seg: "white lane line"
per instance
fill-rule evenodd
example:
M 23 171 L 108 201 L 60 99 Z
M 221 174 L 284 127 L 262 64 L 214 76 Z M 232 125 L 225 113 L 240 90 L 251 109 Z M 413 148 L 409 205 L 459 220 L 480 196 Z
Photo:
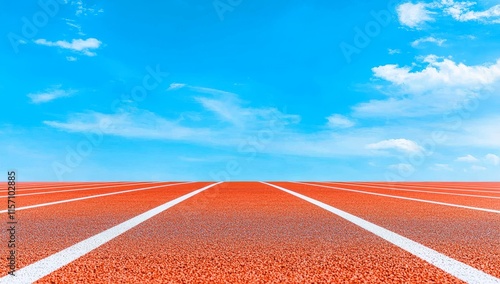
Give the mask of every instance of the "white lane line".
M 47 206 L 60 204 L 65 203 L 77 201 L 108 196 L 120 194 L 133 192 L 147 190 L 156 188 L 173 186 L 178 185 L 193 183 L 194 182 L 183 182 L 185 183 L 167 184 L 157 186 L 141 188 L 134 189 L 122 191 L 108 193 L 88 196 L 77 198 L 70 199 L 51 202 L 33 205 L 22 207 L 16 208 L 16 211 L 24 210 L 29 209 Z M 1 210 L 0 213 L 5 213 L 9 210 Z
M 430 191 L 420 190 L 408 189 L 392 187 L 387 187 L 381 186 L 371 185 L 356 183 L 349 183 L 345 182 L 341 183 L 333 182 L 327 182 L 327 184 L 342 185 L 356 186 L 372 188 L 377 188 L 387 190 L 395 190 L 400 191 L 417 192 L 435 194 L 447 195 L 456 196 L 463 196 L 470 197 L 483 198 L 496 199 L 500 199 L 500 196 L 492 196 L 478 195 L 466 194 L 454 193 L 442 192 Z
M 118 187 L 131 186 L 135 186 L 143 184 L 144 183 L 131 183 L 127 184 L 110 185 L 106 186 L 98 186 L 86 188 L 82 188 L 65 190 L 52 191 L 44 192 L 29 193 L 21 194 L 16 194 L 16 197 L 23 196 L 28 196 L 45 194 L 62 193 L 78 191 L 82 191 L 100 189 L 105 188 Z M 8 198 L 8 196 L 0 196 L 0 198 Z M 152 183 L 155 184 L 159 184 L 157 183 Z
M 475 192 L 496 193 L 500 193 L 500 191 L 495 189 L 496 188 L 482 187 L 469 187 L 459 186 L 455 187 L 449 186 L 450 187 L 446 186 L 443 187 L 443 185 L 439 186 L 423 185 L 418 185 L 399 183 L 391 183 L 387 182 L 389 183 L 374 183 L 372 184 L 376 184 L 389 187 L 393 186 L 408 187 L 412 188 L 431 189 L 447 190 L 452 191 L 464 191 Z
M 398 183 L 394 183 L 386 182 L 388 183 L 380 182 L 357 182 L 355 183 L 362 184 L 371 184 L 389 187 L 393 188 L 394 187 L 404 187 L 424 189 L 433 189 L 453 191 L 459 191 L 478 192 L 482 192 L 499 194 L 500 192 L 499 190 L 495 190 L 494 188 L 480 187 L 475 188 L 473 187 L 458 186 L 454 187 L 449 186 L 449 187 L 442 186 L 421 185 L 412 184 Z M 483 190 L 486 189 L 488 190 Z
M 204 187 L 170 201 L 115 226 L 91 237 L 43 259 L 29 265 L 17 271 L 14 276 L 8 275 L 0 278 L 0 284 L 7 283 L 12 284 L 23 283 L 32 283 L 63 267 L 115 238 L 151 218 L 195 195 L 222 182 L 218 182 Z
M 421 186 L 419 185 L 431 187 L 438 186 L 452 188 L 460 187 L 459 188 L 481 189 L 485 189 L 500 190 L 500 182 L 495 182 L 491 183 L 485 182 L 473 182 L 451 183 L 445 183 L 441 182 L 435 183 L 430 183 L 425 182 L 421 183 L 408 183 L 408 185 L 417 186 Z M 399 183 L 403 184 L 407 183 L 401 182 Z M 398 183 L 397 181 L 396 184 Z
M 315 184 L 299 182 L 293 182 L 293 183 L 309 185 L 319 187 L 328 188 L 345 191 L 366 194 L 379 196 L 392 198 L 399 199 L 414 201 L 433 204 L 441 205 L 460 208 L 480 211 L 500 214 L 500 210 L 488 209 L 482 208 L 463 205 L 449 203 L 420 199 L 407 197 L 392 195 L 377 193 L 363 191 L 343 188 L 339 187 L 321 185 L 319 184 Z
M 34 188 L 24 188 L 21 186 L 16 186 L 16 190 L 17 192 L 34 191 L 48 189 L 50 190 L 59 188 L 63 188 L 63 189 L 67 188 L 80 187 L 82 188 L 90 186 L 95 186 L 99 185 L 110 184 L 111 183 L 89 183 L 85 184 L 79 184 L 60 186 L 46 186 Z M 118 183 L 121 184 L 127 184 L 124 182 L 122 183 Z M 5 192 L 6 190 L 2 191 Z
M 351 214 L 311 198 L 279 186 L 263 182 L 265 184 L 290 194 L 324 209 L 362 228 L 380 237 L 389 242 L 410 253 L 431 264 L 459 279 L 468 283 L 479 284 L 492 283 L 500 283 L 500 279 L 486 273 L 438 252 L 421 244 L 382 227 Z

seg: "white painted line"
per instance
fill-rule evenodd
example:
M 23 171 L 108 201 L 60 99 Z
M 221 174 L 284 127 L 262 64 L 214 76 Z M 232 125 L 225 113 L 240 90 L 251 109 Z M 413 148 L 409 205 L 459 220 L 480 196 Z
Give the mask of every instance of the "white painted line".
M 401 187 L 419 188 L 424 189 L 437 189 L 441 190 L 460 191 L 480 192 L 493 193 L 500 193 L 500 192 L 497 188 L 487 187 L 471 187 L 459 186 L 455 187 L 451 186 L 434 186 L 422 184 L 422 185 L 409 184 L 399 183 L 392 183 L 389 182 L 385 183 L 372 183 L 375 184 L 384 185 L 388 187 L 400 186 Z M 488 190 L 483 190 L 485 189 L 490 189 Z
M 12 284 L 23 283 L 32 283 L 42 278 L 68 264 L 83 256 L 140 224 L 170 208 L 195 195 L 222 182 L 218 182 L 194 191 L 159 206 L 115 226 L 78 243 L 54 254 L 18 270 L 15 274 L 17 276 L 6 275 L 0 279 L 0 284 L 7 283 Z
M 67 188 L 80 187 L 84 188 L 89 186 L 93 186 L 109 184 L 111 183 L 107 183 L 103 182 L 104 183 L 93 183 L 81 184 L 77 184 L 61 186 L 47 186 L 32 188 L 24 188 L 24 187 L 20 185 L 15 187 L 17 192 L 34 191 L 48 189 L 50 190 L 60 188 Z M 126 184 L 124 181 L 123 183 L 119 183 L 122 184 Z
M 306 183 L 300 182 L 293 182 L 293 183 L 309 185 L 319 187 L 328 188 L 345 191 L 359 193 L 379 196 L 393 198 L 420 202 L 434 204 L 447 206 L 474 210 L 492 213 L 500 214 L 500 210 L 488 209 L 482 208 L 463 205 L 434 201 L 427 200 L 407 197 L 392 195 L 377 193 L 363 191 L 343 188 L 339 187 L 321 185 L 317 184 Z
M 333 182 L 327 182 L 328 184 L 341 185 L 346 184 L 344 185 L 356 186 L 372 188 L 377 188 L 387 190 L 394 190 L 401 191 L 416 192 L 446 195 L 457 196 L 474 197 L 479 198 L 500 199 L 500 196 L 492 196 L 478 195 L 466 194 L 454 193 L 442 192 L 430 191 L 420 190 L 408 189 L 392 187 L 388 187 L 372 185 L 357 183 L 351 183 L 345 182 L 341 183 Z
M 471 284 L 500 283 L 500 279 L 486 273 L 438 252 L 419 243 L 365 220 L 346 212 L 316 200 L 290 190 L 271 184 L 263 182 L 263 183 L 288 193 L 324 209 L 362 228 L 374 234 L 429 263 L 448 273 L 461 280 Z
M 16 211 L 24 210 L 29 209 L 47 206 L 60 204 L 65 203 L 77 201 L 108 196 L 120 194 L 133 192 L 140 191 L 157 188 L 164 187 L 174 186 L 177 185 L 193 183 L 194 182 L 185 182 L 183 183 L 169 184 L 150 187 L 140 188 L 122 191 L 108 193 L 88 196 L 77 198 L 70 199 L 51 202 L 33 205 L 22 207 L 16 208 Z M 9 210 L 1 210 L 0 213 L 5 213 Z
M 16 194 L 16 197 L 23 196 L 41 195 L 43 194 L 64 193 L 68 192 L 81 191 L 92 190 L 105 188 L 118 187 L 131 186 L 135 186 L 143 184 L 144 183 L 130 183 L 126 184 L 111 185 L 105 186 L 99 186 L 86 188 L 82 188 L 65 190 L 52 191 L 44 192 L 29 193 L 21 194 Z M 8 196 L 0 196 L 0 198 L 8 198 Z M 159 184 L 157 183 L 152 183 L 155 184 Z

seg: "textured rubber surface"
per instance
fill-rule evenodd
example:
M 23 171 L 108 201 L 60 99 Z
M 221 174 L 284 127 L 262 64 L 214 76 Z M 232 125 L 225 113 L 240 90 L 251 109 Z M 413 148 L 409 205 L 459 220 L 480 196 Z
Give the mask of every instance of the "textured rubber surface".
M 451 275 L 404 250 L 348 221 L 312 204 L 277 189 L 261 183 L 223 183 L 193 196 L 147 220 L 41 279 L 35 283 L 366 283 L 464 283 Z M 500 214 L 490 213 L 389 198 L 286 182 L 275 184 L 305 195 L 378 225 L 491 275 L 500 277 Z M 165 203 L 201 188 L 212 183 L 189 183 L 126 193 L 18 211 L 18 268 L 24 267 L 61 251 Z M 147 183 L 84 191 L 66 192 L 19 197 L 20 204 L 33 204 L 158 185 Z M 429 199 L 435 195 L 426 193 L 406 192 L 364 187 L 360 184 L 348 188 Z M 477 186 L 469 184 L 426 184 L 428 191 L 431 186 L 469 188 Z M 470 198 L 475 206 L 497 205 Z M 37 183 L 41 187 L 59 187 L 62 185 Z M 7 268 L 2 265 L 0 270 L 2 277 L 7 274 Z M 481 187 L 498 188 L 499 184 L 492 183 Z M 463 202 L 450 195 L 448 202 Z M 57 190 L 81 188 L 82 184 Z M 7 240 L 7 234 L 2 231 L 2 239 Z M 83 184 L 90 187 L 97 184 Z

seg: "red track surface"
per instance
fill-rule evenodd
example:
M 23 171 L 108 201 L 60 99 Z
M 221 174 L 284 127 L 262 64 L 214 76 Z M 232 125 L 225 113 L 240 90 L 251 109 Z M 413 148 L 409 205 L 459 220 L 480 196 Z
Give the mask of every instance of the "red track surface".
M 282 282 L 289 283 L 462 283 L 459 279 L 346 220 L 323 209 L 277 189 L 260 183 L 223 183 L 198 194 L 153 217 L 67 265 L 40 279 L 37 283 L 221 283 L 251 282 L 256 283 Z M 340 209 L 392 231 L 496 277 L 500 277 L 500 214 L 338 190 L 294 183 L 273 183 Z M 18 269 L 49 256 L 164 203 L 205 186 L 211 183 L 189 183 L 83 200 L 18 211 Z M 48 189 L 24 192 L 62 191 L 57 193 L 18 197 L 18 206 L 23 206 L 160 185 L 151 183 L 135 185 L 122 184 L 116 187 L 68 192 L 63 190 L 92 187 L 100 184 L 57 184 L 39 185 Z M 323 184 L 322 185 L 493 209 L 500 209 L 500 200 L 371 188 L 365 186 L 381 184 Z M 425 191 L 433 191 L 432 186 L 468 189 L 478 187 L 486 190 L 500 188 L 500 184 L 492 183 L 485 184 L 425 183 Z M 2 276 L 8 274 L 5 265 L 0 265 Z M 7 233 L 2 229 L 2 240 L 7 240 Z M 48 187 L 71 186 L 51 190 Z M 481 193 L 480 195 L 500 196 L 497 194 Z

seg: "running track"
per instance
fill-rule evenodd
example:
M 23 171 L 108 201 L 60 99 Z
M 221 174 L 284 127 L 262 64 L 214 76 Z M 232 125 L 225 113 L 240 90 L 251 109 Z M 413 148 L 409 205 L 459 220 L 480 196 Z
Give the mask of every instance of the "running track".
M 6 265 L 1 265 L 1 283 L 283 283 L 500 283 L 500 183 L 387 183 L 247 182 L 215 183 L 211 182 L 101 183 L 24 183 L 17 186 L 17 271 L 15 277 L 9 276 Z M 2 229 L 3 255 L 7 256 L 7 231 Z M 6 191 L 2 190 L 0 197 L 6 205 Z M 3 220 L 7 220 L 6 210 L 0 209 Z

